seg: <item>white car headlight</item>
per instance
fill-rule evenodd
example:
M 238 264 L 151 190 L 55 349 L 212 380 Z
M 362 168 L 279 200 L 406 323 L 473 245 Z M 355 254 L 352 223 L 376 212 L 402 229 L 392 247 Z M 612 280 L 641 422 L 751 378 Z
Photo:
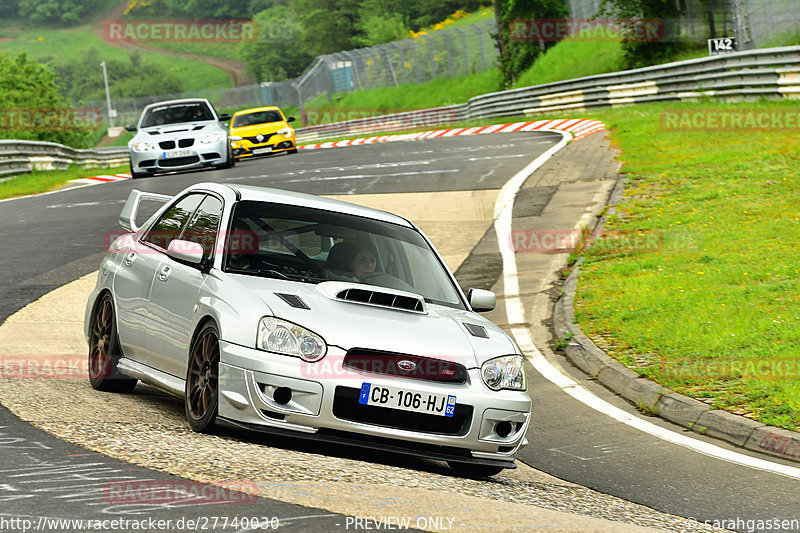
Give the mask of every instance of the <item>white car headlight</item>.
M 201 138 L 200 141 L 203 144 L 210 144 L 218 142 L 222 140 L 224 136 L 222 135 L 224 134 L 217 133 L 213 134 L 207 135 Z
M 275 132 L 279 135 L 287 137 L 292 137 L 293 133 L 293 132 L 292 128 L 287 127 Z
M 257 348 L 268 351 L 299 357 L 306 361 L 313 362 L 320 360 L 326 355 L 327 347 L 325 341 L 318 335 L 302 327 L 287 321 L 273 317 L 263 317 L 259 323 L 257 339 Z
M 132 145 L 133 150 L 139 152 L 152 151 L 157 150 L 153 144 L 145 142 L 140 142 Z
M 510 355 L 492 359 L 484 363 L 481 368 L 481 373 L 483 381 L 490 389 L 498 391 L 502 389 L 519 390 L 526 390 L 526 381 L 523 358 L 519 355 Z

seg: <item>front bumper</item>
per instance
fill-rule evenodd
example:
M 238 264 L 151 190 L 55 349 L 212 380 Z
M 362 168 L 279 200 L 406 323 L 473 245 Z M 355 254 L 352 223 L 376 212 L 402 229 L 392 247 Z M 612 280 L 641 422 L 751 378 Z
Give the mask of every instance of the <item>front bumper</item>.
M 525 436 L 530 419 L 531 400 L 526 392 L 508 391 L 494 392 L 483 385 L 478 369 L 470 369 L 467 383 L 443 383 L 372 374 L 345 367 L 341 363 L 344 352 L 332 346 L 325 358 L 317 363 L 305 363 L 296 358 L 269 353 L 221 341 L 221 358 L 219 374 L 219 416 L 222 423 L 255 430 L 290 434 L 318 440 L 343 442 L 443 460 L 496 465 L 511 468 L 518 452 L 527 442 Z M 447 417 L 358 404 L 358 393 L 364 381 L 374 384 L 400 387 L 422 393 L 455 394 L 457 399 L 454 417 Z
M 228 139 L 223 139 L 214 143 L 202 144 L 197 139 L 191 147 L 183 149 L 167 150 L 158 149 L 147 151 L 139 151 L 129 150 L 133 172 L 150 173 L 186 170 L 221 165 L 227 162 L 228 152 Z M 179 157 L 168 157 L 178 151 L 183 152 Z
M 238 141 L 232 141 L 231 146 L 233 151 L 234 157 L 238 159 L 243 158 L 267 156 L 292 150 L 296 148 L 293 136 L 284 136 L 273 134 L 263 143 L 255 143 L 245 139 Z

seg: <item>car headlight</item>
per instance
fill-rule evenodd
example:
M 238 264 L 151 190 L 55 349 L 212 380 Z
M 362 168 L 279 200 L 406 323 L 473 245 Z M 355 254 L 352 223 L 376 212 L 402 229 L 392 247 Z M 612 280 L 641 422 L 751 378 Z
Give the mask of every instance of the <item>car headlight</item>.
M 206 135 L 199 140 L 203 144 L 210 144 L 218 142 L 224 138 L 223 134 L 218 133 L 214 134 Z
M 292 137 L 293 133 L 292 129 L 288 127 L 287 127 L 277 131 L 277 134 L 283 136 L 288 137 Z
M 263 317 L 259 323 L 257 339 L 257 348 L 268 351 L 299 357 L 306 361 L 313 362 L 320 360 L 325 356 L 327 349 L 326 343 L 320 336 L 296 324 L 274 317 Z
M 498 391 L 502 389 L 519 390 L 526 390 L 526 382 L 523 357 L 519 355 L 510 355 L 492 359 L 485 362 L 481 368 L 481 373 L 483 381 L 490 389 Z
M 154 145 L 150 143 L 144 142 L 140 142 L 132 145 L 133 150 L 139 152 L 149 151 L 153 151 L 156 149 Z
M 237 142 L 232 142 L 230 143 L 232 148 L 237 148 L 239 147 L 239 143 Z

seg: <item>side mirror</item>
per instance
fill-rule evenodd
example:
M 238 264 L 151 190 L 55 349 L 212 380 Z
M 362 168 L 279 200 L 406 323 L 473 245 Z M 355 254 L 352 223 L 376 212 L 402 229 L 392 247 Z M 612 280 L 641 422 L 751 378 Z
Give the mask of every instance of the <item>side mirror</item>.
M 202 262 L 204 254 L 204 250 L 203 246 L 196 242 L 180 240 L 175 239 L 170 242 L 167 252 L 169 256 L 175 259 L 185 261 L 194 264 L 199 264 Z
M 137 130 L 137 128 L 135 124 L 129 124 L 124 127 L 126 131 L 132 132 L 136 132 Z
M 232 115 L 227 113 L 223 113 L 218 116 L 219 121 L 221 122 L 225 122 L 229 121 L 232 117 Z
M 241 136 L 233 135 L 234 136 L 229 136 L 229 140 L 232 141 L 241 141 L 243 138 Z
M 468 301 L 473 310 L 477 312 L 485 312 L 492 311 L 496 306 L 496 295 L 492 292 L 487 290 L 470 288 L 467 294 Z
M 296 120 L 294 116 L 289 116 L 286 121 L 287 123 L 292 122 Z

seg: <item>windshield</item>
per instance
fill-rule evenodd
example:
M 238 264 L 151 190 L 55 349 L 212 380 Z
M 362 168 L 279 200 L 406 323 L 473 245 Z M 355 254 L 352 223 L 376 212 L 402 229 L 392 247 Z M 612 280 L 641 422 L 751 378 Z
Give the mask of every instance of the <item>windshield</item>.
M 178 104 L 158 105 L 148 109 L 142 120 L 141 128 L 180 123 L 213 120 L 214 115 L 206 102 L 185 102 Z
M 283 121 L 284 119 L 280 112 L 276 110 L 264 110 L 255 112 L 237 115 L 234 119 L 233 126 L 235 128 Z
M 456 288 L 444 267 L 421 234 L 410 228 L 366 218 L 310 208 L 269 203 L 243 201 L 236 206 L 223 262 L 226 271 L 252 275 L 296 280 L 305 282 L 340 281 L 366 284 L 414 293 L 423 297 L 426 301 L 459 308 L 463 307 Z

